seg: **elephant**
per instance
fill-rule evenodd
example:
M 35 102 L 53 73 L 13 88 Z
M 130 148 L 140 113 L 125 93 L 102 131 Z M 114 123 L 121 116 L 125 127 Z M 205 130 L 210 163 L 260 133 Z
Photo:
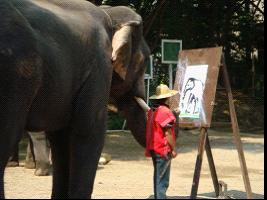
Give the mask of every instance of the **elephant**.
M 201 91 L 205 90 L 204 89 L 204 85 L 201 80 L 200 80 L 193 78 L 189 78 L 186 83 L 183 93 L 182 100 L 180 104 L 181 109 L 186 113 L 192 114 L 196 114 L 200 113 L 200 107 L 202 102 Z
M 31 160 L 31 163 L 28 164 L 31 165 L 29 168 L 35 168 L 34 157 L 35 157 L 34 155 L 33 144 L 32 139 L 31 139 L 29 134 L 25 131 L 23 134 L 21 139 L 19 140 L 22 140 L 22 138 L 26 138 L 28 139 L 27 150 L 26 156 L 26 160 Z M 10 156 L 9 159 L 7 166 L 8 167 L 18 167 L 20 165 L 19 158 L 19 144 L 18 142 L 13 150 L 13 151 Z
M 52 168 L 51 155 L 50 146 L 45 134 L 45 132 L 27 132 L 27 134 L 29 138 L 26 153 L 25 163 L 24 167 L 28 169 L 35 169 L 34 174 L 36 176 L 47 176 L 51 174 Z M 7 166 L 10 167 L 18 167 L 19 165 L 19 144 L 17 144 L 15 150 L 10 158 L 8 163 Z M 110 162 L 111 160 L 111 155 L 110 155 L 106 153 L 101 153 L 101 156 L 99 160 L 99 165 L 104 165 Z
M 50 146 L 45 134 L 45 132 L 28 132 L 29 135 L 32 142 L 32 148 L 30 148 L 30 141 L 28 144 L 26 157 L 25 164 L 25 168 L 32 168 L 32 164 L 35 169 L 34 174 L 34 175 L 39 176 L 45 176 L 50 175 L 52 169 L 50 155 Z
M 45 132 L 51 147 L 53 168 L 52 189 L 51 198 L 91 198 L 98 163 L 104 143 L 104 135 L 106 129 L 107 107 L 108 103 L 115 105 L 124 116 L 134 137 L 141 146 L 145 147 L 145 131 L 146 115 L 134 99 L 135 95 L 143 100 L 145 96 L 144 87 L 145 60 L 149 58 L 150 51 L 143 35 L 143 24 L 141 16 L 131 9 L 123 6 L 111 7 L 98 7 L 86 0 L 0 0 L 0 7 L 0 157 L 0 198 L 5 198 L 4 191 L 4 172 L 9 157 L 24 130 L 32 132 Z
M 50 146 L 48 141 L 44 132 L 27 132 L 27 134 L 28 142 L 26 153 L 25 163 L 24 167 L 28 169 L 35 169 L 34 175 L 38 176 L 45 176 L 50 175 L 52 169 L 50 155 Z M 7 165 L 9 167 L 15 167 L 19 166 L 19 144 L 17 144 L 9 159 L 9 161 Z

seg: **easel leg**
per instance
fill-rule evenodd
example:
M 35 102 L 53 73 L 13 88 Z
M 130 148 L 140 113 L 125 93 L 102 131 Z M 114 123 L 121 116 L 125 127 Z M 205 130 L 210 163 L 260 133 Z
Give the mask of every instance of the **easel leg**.
M 207 156 L 210 169 L 213 183 L 215 191 L 216 197 L 220 196 L 219 195 L 219 184 L 217 175 L 216 170 L 214 163 L 214 162 L 211 150 L 209 138 L 207 133 L 206 139 L 206 143 L 205 148 Z
M 249 179 L 248 172 L 245 159 L 243 148 L 240 136 L 237 118 L 235 110 L 235 108 L 231 89 L 230 82 L 227 70 L 225 63 L 225 60 L 223 60 L 223 67 L 222 65 L 223 71 L 224 81 L 227 92 L 228 97 L 229 101 L 229 107 L 231 116 L 231 120 L 234 138 L 238 153 L 240 163 L 243 177 L 243 179 L 248 199 L 252 199 L 252 193 Z
M 199 184 L 200 174 L 202 165 L 203 155 L 205 147 L 205 143 L 207 134 L 207 129 L 202 127 L 200 131 L 199 143 L 198 150 L 198 155 L 197 157 L 195 169 L 193 181 L 192 185 L 191 194 L 190 198 L 192 199 L 196 199 L 197 195 L 198 188 Z

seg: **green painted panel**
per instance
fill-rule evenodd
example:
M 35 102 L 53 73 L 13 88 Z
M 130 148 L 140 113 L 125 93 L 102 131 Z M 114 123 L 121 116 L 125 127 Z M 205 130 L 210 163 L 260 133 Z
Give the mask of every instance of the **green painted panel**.
M 165 63 L 177 63 L 178 59 L 178 54 L 181 49 L 182 43 L 181 41 L 170 41 L 166 40 L 165 42 L 163 39 L 162 46 L 162 62 Z

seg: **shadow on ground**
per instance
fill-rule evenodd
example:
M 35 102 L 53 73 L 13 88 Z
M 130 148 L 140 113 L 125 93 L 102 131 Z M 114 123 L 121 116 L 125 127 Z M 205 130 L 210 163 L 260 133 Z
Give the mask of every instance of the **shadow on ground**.
M 107 133 L 106 138 L 104 149 L 104 152 L 112 155 L 112 159 L 117 160 L 127 160 L 125 161 L 134 160 L 145 160 L 144 150 L 141 146 L 137 144 L 132 135 L 128 130 L 124 132 L 113 132 Z M 179 134 L 177 142 L 178 150 L 181 153 L 186 153 L 194 151 L 197 151 L 198 148 L 199 130 L 195 129 L 193 130 L 181 130 Z M 214 149 L 237 150 L 233 140 L 233 132 L 226 132 L 218 131 L 213 129 L 208 131 L 210 140 L 211 148 Z M 260 140 L 265 136 L 262 134 L 246 134 L 242 133 L 241 136 L 242 142 L 244 147 L 244 151 L 252 153 L 260 153 L 264 152 L 264 143 Z M 247 138 L 244 140 L 242 139 Z
M 243 199 L 247 199 L 246 192 L 234 190 L 231 190 L 227 192 L 227 196 L 226 197 L 222 196 L 220 196 L 217 198 L 216 197 L 214 192 L 206 193 L 204 193 L 198 194 L 197 199 Z M 190 199 L 190 196 L 167 196 L 167 199 Z M 253 199 L 264 199 L 264 195 L 260 194 L 252 193 Z M 147 198 L 150 199 L 154 199 L 154 194 Z
M 131 131 L 122 131 L 118 132 L 110 132 L 106 134 L 105 146 L 103 152 L 107 153 L 111 155 L 113 160 L 123 160 L 127 161 L 136 160 L 145 160 L 144 150 L 135 140 L 130 132 Z M 236 147 L 233 141 L 233 135 L 231 131 L 226 131 L 211 129 L 209 129 L 208 132 L 212 149 L 218 149 L 235 150 Z M 180 130 L 178 138 L 177 143 L 179 153 L 186 153 L 198 150 L 199 129 L 194 129 L 192 130 Z M 253 153 L 260 153 L 264 152 L 264 142 L 257 142 L 253 141 L 252 143 L 250 139 L 248 140 L 242 140 L 243 146 L 245 151 Z M 20 154 L 19 152 L 20 161 L 25 161 L 26 153 L 28 138 L 23 138 L 20 144 Z M 260 139 L 265 136 L 262 134 L 247 134 L 241 133 L 241 139 L 244 138 Z

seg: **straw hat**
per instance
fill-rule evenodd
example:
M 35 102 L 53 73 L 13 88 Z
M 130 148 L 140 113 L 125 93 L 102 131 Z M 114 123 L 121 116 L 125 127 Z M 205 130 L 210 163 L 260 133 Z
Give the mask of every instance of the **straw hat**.
M 162 99 L 170 97 L 175 95 L 179 92 L 175 90 L 170 90 L 167 85 L 163 84 L 159 84 L 161 85 L 157 86 L 156 90 L 156 94 L 148 98 L 151 99 Z

